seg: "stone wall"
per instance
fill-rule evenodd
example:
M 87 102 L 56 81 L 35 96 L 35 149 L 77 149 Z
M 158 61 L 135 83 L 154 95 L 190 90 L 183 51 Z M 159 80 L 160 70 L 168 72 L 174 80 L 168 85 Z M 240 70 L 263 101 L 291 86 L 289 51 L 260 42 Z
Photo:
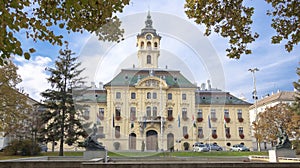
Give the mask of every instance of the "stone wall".
M 299 163 L 254 163 L 250 162 L 238 163 L 198 163 L 176 162 L 170 163 L 172 162 L 166 163 L 147 163 L 143 162 L 137 163 L 110 163 L 106 164 L 97 162 L 93 162 L 71 161 L 7 161 L 3 162 L 0 162 L 0 168 L 130 168 L 169 168 L 263 168 L 261 167 L 268 168 L 299 168 Z

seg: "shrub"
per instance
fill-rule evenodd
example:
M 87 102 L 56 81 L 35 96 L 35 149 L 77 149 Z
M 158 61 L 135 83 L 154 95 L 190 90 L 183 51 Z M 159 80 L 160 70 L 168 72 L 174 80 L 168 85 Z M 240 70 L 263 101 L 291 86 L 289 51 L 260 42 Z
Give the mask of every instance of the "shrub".
M 186 142 L 182 145 L 184 146 L 184 150 L 189 150 L 189 148 L 190 144 L 187 142 Z
M 298 140 L 294 140 L 293 142 L 292 140 L 292 145 L 294 150 L 295 150 L 296 155 L 300 155 L 300 141 Z
M 39 145 L 35 143 L 31 140 L 27 139 L 29 140 L 14 140 L 5 148 L 4 153 L 6 155 L 16 155 L 31 156 L 40 154 L 41 149 L 40 149 Z

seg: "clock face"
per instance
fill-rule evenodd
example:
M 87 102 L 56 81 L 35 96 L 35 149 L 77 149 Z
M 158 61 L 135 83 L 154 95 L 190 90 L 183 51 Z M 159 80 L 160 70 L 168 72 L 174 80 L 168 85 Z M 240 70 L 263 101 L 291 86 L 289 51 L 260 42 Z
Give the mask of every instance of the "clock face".
M 151 40 L 152 38 L 152 36 L 148 34 L 146 37 L 147 40 Z

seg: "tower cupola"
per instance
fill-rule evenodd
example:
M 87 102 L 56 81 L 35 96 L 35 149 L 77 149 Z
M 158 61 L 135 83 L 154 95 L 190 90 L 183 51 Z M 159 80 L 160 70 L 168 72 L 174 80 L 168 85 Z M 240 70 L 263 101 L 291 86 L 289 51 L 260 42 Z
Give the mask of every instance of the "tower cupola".
M 141 31 L 141 33 L 137 35 L 137 39 L 138 55 L 137 53 L 138 59 L 138 67 L 141 68 L 158 68 L 158 58 L 160 54 L 160 42 L 161 36 L 160 36 L 156 33 L 156 29 L 153 28 L 153 22 L 151 18 L 150 11 L 148 11 L 148 14 L 145 22 L 145 26 Z

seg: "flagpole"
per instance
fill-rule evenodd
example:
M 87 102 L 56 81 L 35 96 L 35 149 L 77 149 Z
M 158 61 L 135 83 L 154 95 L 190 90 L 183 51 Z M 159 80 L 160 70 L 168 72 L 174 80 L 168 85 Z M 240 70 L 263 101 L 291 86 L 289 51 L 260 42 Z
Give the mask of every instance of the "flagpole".
M 227 133 L 226 130 L 226 120 L 224 116 L 224 125 L 225 139 L 225 147 L 224 148 L 226 152 L 226 145 L 227 141 L 226 134 Z
M 226 126 L 225 129 L 225 143 L 224 150 L 226 151 L 227 138 L 226 137 Z
M 160 120 L 161 124 L 160 122 L 161 126 L 161 151 L 163 151 L 164 150 L 163 145 L 163 120 L 162 105 L 163 101 L 162 98 L 163 100 L 162 95 L 162 80 L 160 76 L 160 83 L 159 81 L 160 86 L 159 84 L 160 90 L 160 95 L 161 97 L 160 102 L 161 100 L 160 107 L 160 117 L 161 115 Z
M 209 135 L 208 139 L 209 141 L 209 147 L 210 145 L 210 137 L 212 132 L 211 131 L 211 127 L 210 116 L 208 114 L 208 120 L 209 132 L 210 132 Z M 211 148 L 211 147 L 210 146 L 210 148 Z M 211 150 L 210 149 L 210 151 L 211 151 Z

